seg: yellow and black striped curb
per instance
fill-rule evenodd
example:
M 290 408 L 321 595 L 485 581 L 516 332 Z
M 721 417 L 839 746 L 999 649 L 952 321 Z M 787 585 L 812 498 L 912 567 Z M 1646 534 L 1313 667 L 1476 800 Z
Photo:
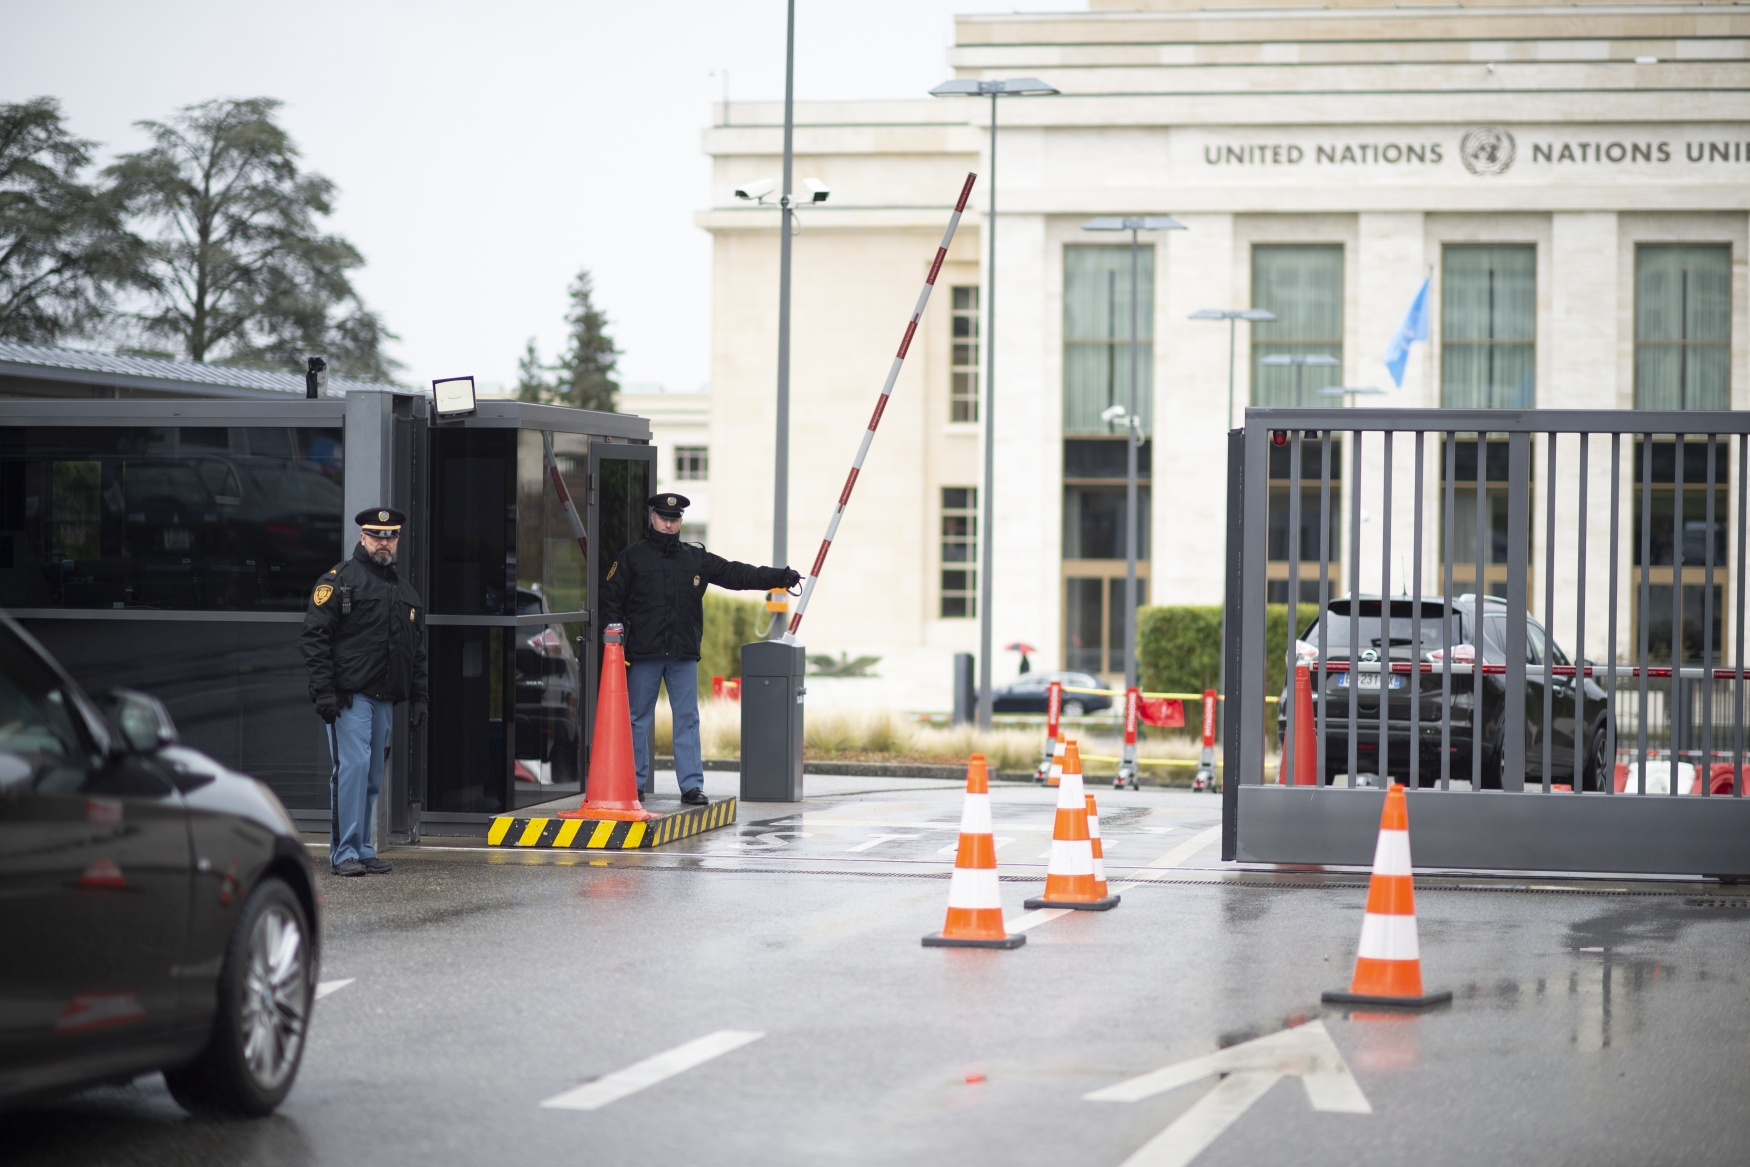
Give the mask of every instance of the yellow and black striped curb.
M 515 848 L 627 850 L 651 848 L 730 825 L 736 820 L 737 799 L 731 798 L 704 806 L 687 808 L 657 819 L 636 822 L 612 820 L 500 817 L 494 818 L 487 838 L 488 846 Z

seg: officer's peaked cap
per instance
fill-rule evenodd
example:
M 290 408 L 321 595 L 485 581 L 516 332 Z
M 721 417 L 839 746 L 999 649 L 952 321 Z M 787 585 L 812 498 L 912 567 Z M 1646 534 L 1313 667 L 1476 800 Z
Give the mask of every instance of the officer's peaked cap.
M 658 493 L 650 496 L 647 500 L 647 506 L 663 517 L 673 519 L 682 517 L 682 512 L 690 505 L 690 501 L 686 496 L 674 493 Z
M 365 509 L 356 515 L 354 521 L 365 532 L 374 534 L 381 533 L 385 534 L 398 532 L 407 520 L 404 512 L 388 507 Z

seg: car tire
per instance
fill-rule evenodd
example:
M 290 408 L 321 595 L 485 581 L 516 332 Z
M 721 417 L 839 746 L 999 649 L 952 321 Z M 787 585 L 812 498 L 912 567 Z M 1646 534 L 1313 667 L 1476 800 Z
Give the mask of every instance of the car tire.
M 1593 731 L 1582 778 L 1581 791 L 1594 792 L 1603 790 L 1603 777 L 1605 773 L 1605 762 L 1604 755 L 1608 742 L 1608 724 L 1601 719 Z
M 194 1113 L 257 1117 L 271 1113 L 290 1092 L 301 1060 L 313 1000 L 312 947 L 308 919 L 298 898 L 284 881 L 270 876 L 257 885 L 244 905 L 227 948 L 217 990 L 217 1002 L 209 1044 L 193 1063 L 164 1071 L 171 1094 L 180 1105 Z
M 1070 700 L 1064 702 L 1060 708 L 1060 715 L 1066 717 L 1081 717 L 1086 715 L 1086 706 L 1080 700 Z

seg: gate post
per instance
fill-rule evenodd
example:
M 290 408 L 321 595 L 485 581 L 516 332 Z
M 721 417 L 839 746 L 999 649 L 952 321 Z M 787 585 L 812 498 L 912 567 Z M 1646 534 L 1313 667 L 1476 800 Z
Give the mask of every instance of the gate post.
M 1527 590 L 1529 527 L 1530 433 L 1516 432 L 1509 435 L 1507 619 L 1505 623 L 1505 709 L 1503 721 L 1505 753 L 1501 775 L 1503 791 L 1524 791 L 1526 744 L 1525 688 L 1526 670 L 1526 621 L 1529 612 Z M 1482 611 L 1486 587 L 1479 583 L 1477 611 Z M 1486 435 L 1479 435 L 1479 458 L 1486 458 Z
M 1239 677 L 1230 677 L 1229 687 L 1237 699 L 1239 718 L 1239 764 L 1237 776 L 1229 767 L 1223 782 L 1262 783 L 1264 770 L 1265 656 L 1266 539 L 1268 512 L 1268 429 L 1249 425 L 1243 431 L 1244 452 L 1243 465 L 1255 472 L 1243 476 L 1240 486 L 1243 499 L 1239 536 L 1243 544 L 1239 592 L 1238 635 L 1240 642 Z
M 1241 720 L 1237 710 L 1229 717 L 1233 695 L 1240 690 L 1239 629 L 1242 622 L 1239 602 L 1243 572 L 1242 515 L 1245 447 L 1243 430 L 1232 430 L 1227 436 L 1227 482 L 1226 573 L 1221 651 L 1222 681 L 1221 723 L 1223 747 L 1222 786 L 1222 858 L 1230 862 L 1237 856 L 1237 835 L 1239 768 L 1234 764 L 1240 755 L 1239 734 Z

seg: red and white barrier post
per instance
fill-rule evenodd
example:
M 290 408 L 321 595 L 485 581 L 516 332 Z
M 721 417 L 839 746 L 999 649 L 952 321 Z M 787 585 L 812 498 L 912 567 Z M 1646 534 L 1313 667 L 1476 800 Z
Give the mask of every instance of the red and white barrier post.
M 1202 747 L 1199 769 L 1193 778 L 1193 791 L 1213 789 L 1215 779 L 1214 770 L 1214 743 L 1217 719 L 1217 693 L 1211 689 L 1206 689 L 1203 694 L 1202 711 Z
M 1052 763 L 1057 739 L 1060 731 L 1060 721 L 1062 701 L 1062 682 L 1054 680 L 1047 683 L 1047 730 L 1041 758 L 1036 775 L 1037 781 L 1044 781 L 1048 774 Z
M 825 560 L 908 351 L 974 185 L 976 175 L 968 173 L 935 256 L 870 420 L 863 435 L 850 472 L 829 522 L 825 537 L 805 581 L 787 630 L 781 639 L 788 644 L 796 644 L 796 634 L 814 590 Z
M 1124 740 L 1120 767 L 1114 781 L 1114 789 L 1139 789 L 1137 757 L 1137 733 L 1140 699 L 1139 689 L 1133 686 L 1126 689 L 1124 711 Z

